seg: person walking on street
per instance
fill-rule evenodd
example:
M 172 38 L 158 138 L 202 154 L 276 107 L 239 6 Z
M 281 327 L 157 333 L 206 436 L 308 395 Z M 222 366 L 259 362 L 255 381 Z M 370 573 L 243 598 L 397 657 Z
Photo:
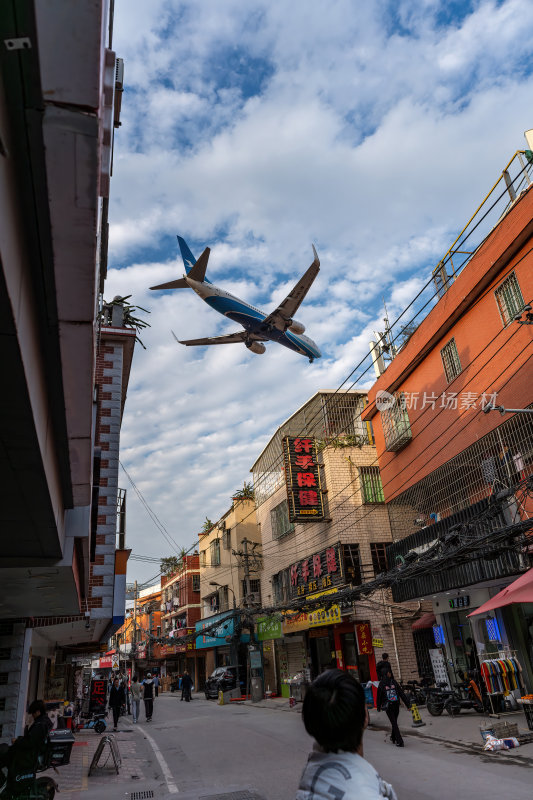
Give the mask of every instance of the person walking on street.
M 389 660 L 389 655 L 386 653 L 382 653 L 382 659 L 376 665 L 377 678 L 379 682 L 386 676 L 388 671 L 392 676 L 393 674 L 392 667 Z
M 379 683 L 377 694 L 377 711 L 385 710 L 386 713 L 391 723 L 392 729 L 390 740 L 398 747 L 404 747 L 404 743 L 398 725 L 398 718 L 400 706 L 400 699 L 403 701 L 407 709 L 410 710 L 410 705 L 407 697 L 401 687 L 393 677 L 389 670 Z
M 154 684 L 150 672 L 148 672 L 144 681 L 143 682 L 143 696 L 145 708 L 146 722 L 151 721 L 153 712 Z
M 112 710 L 113 715 L 114 731 L 117 731 L 117 724 L 121 711 L 126 703 L 126 699 L 124 686 L 120 684 L 119 678 L 115 677 L 113 684 L 110 691 L 109 700 L 109 705 Z
M 191 692 L 193 683 L 192 679 L 187 670 L 185 670 L 182 676 L 182 700 L 185 699 L 188 703 L 191 699 Z
M 138 680 L 137 674 L 133 677 L 133 681 L 131 685 L 132 703 L 132 709 L 133 723 L 137 723 L 139 718 L 140 707 L 140 703 L 142 698 L 143 693 L 143 689 L 142 685 Z
M 157 674 L 155 674 L 153 679 L 155 692 L 155 696 L 157 699 L 159 692 L 159 678 Z
M 392 786 L 381 777 L 370 763 L 364 758 L 363 743 L 364 732 L 368 723 L 368 712 L 363 688 L 351 675 L 338 669 L 327 669 L 309 686 L 303 702 L 302 717 L 307 733 L 316 740 L 300 780 L 295 800 L 309 800 L 313 798 L 356 798 L 360 800 L 397 800 L 397 796 Z

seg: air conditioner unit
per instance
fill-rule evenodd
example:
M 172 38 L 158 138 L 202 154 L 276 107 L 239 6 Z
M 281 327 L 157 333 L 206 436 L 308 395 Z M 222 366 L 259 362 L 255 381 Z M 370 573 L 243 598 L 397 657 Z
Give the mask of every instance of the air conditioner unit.
M 225 520 L 222 520 L 217 523 L 217 529 L 220 531 L 225 531 L 226 529 L 226 525 Z
M 115 83 L 117 89 L 122 90 L 124 81 L 124 60 L 121 58 L 116 58 L 115 69 Z

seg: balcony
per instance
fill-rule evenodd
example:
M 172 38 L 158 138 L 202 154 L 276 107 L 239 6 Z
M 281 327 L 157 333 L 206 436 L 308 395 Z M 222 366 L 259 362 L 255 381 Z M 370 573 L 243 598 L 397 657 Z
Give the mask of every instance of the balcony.
M 386 448 L 388 452 L 397 452 L 409 443 L 412 438 L 412 433 L 408 414 L 406 408 L 406 404 L 403 392 L 393 396 L 389 395 L 390 399 L 390 404 L 386 407 L 380 408 L 380 413 Z

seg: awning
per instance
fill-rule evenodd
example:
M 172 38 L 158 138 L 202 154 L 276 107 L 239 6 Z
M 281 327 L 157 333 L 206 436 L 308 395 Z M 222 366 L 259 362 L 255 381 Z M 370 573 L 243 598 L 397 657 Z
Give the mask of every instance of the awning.
M 482 614 L 492 610 L 516 603 L 533 603 L 533 567 L 502 590 L 492 598 L 477 609 L 469 614 L 469 617 Z
M 436 622 L 436 618 L 433 612 L 426 612 L 417 620 L 412 624 L 412 630 L 419 630 L 431 628 Z

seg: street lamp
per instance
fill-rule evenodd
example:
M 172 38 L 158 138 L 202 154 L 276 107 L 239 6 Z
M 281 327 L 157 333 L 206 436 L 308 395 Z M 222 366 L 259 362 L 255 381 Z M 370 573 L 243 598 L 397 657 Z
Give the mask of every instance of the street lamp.
M 492 411 L 499 411 L 502 416 L 506 413 L 516 413 L 533 414 L 533 409 L 518 409 L 506 408 L 502 406 L 493 404 L 489 402 L 490 403 L 485 404 L 482 409 L 483 413 L 487 414 Z

